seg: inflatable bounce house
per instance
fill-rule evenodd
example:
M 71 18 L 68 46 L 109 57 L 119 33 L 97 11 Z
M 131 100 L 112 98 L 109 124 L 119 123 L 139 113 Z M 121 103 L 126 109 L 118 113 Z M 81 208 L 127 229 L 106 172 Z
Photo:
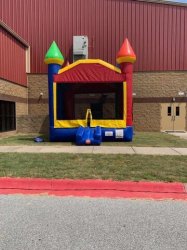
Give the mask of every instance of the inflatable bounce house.
M 55 42 L 52 43 L 45 57 L 45 63 L 48 64 L 49 107 L 50 141 L 74 141 L 78 145 L 100 145 L 102 141 L 132 141 L 133 135 L 132 102 L 132 84 L 133 64 L 136 60 L 136 56 L 128 40 L 126 38 L 121 48 L 117 55 L 117 63 L 121 66 L 119 68 L 99 59 L 87 59 L 79 60 L 62 68 L 64 62 L 64 58 Z

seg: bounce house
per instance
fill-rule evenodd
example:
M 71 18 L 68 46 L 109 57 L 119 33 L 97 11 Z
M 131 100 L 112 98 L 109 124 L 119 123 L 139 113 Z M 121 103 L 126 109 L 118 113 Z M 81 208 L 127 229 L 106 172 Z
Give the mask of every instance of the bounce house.
M 64 58 L 55 42 L 52 43 L 45 57 L 45 63 L 48 64 L 48 77 L 49 99 L 49 123 L 50 127 L 49 131 L 50 137 L 50 141 L 70 141 L 74 142 L 78 145 L 100 145 L 102 141 L 132 141 L 133 135 L 132 102 L 132 84 L 133 64 L 136 60 L 136 56 L 128 40 L 126 38 L 121 48 L 117 55 L 117 62 L 120 67 L 120 69 L 100 59 L 87 59 L 79 60 L 62 68 L 64 62 Z

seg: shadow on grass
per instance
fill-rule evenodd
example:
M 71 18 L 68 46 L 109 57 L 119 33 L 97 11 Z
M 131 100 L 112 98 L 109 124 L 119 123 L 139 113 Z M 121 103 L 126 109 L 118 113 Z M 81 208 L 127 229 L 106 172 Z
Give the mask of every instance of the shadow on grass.
M 58 144 L 62 144 L 61 145 L 65 144 L 72 145 L 76 145 L 75 142 L 59 142 L 61 141 L 57 142 L 51 142 L 49 141 L 49 137 L 45 135 L 31 135 L 27 136 L 21 135 L 16 138 L 16 142 L 17 140 L 18 144 L 22 144 L 26 143 L 27 145 L 34 144 L 38 145 L 41 144 L 41 145 L 46 144 L 51 145 L 56 144 L 54 145 Z M 33 140 L 37 137 L 39 137 L 43 139 L 45 141 L 41 142 L 36 142 Z

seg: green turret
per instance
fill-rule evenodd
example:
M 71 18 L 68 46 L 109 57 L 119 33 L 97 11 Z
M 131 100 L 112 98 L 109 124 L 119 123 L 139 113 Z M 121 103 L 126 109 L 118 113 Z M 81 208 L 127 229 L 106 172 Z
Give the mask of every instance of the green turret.
M 64 61 L 64 58 L 57 45 L 55 41 L 53 41 L 50 47 L 45 56 L 44 62 L 46 63 L 44 64 L 56 64 L 63 65 Z

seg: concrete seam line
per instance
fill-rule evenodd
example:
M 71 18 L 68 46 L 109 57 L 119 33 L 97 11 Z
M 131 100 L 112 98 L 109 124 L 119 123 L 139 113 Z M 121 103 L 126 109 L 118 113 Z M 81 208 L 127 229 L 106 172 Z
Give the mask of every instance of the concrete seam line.
M 134 148 L 135 147 L 131 147 L 134 153 L 137 154 L 137 153 Z
M 177 153 L 179 154 L 177 155 L 184 155 L 182 153 L 178 152 L 176 148 L 174 148 L 170 147 L 170 149 Z
M 183 184 L 184 188 L 184 190 L 187 194 L 187 183 Z

